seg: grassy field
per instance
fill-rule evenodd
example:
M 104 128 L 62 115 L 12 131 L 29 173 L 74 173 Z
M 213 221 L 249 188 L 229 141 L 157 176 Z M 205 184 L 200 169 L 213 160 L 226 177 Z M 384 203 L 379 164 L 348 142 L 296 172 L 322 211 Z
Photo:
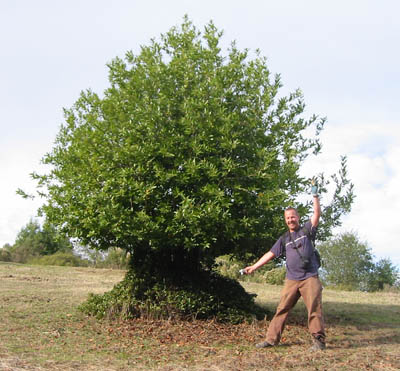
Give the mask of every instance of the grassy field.
M 325 290 L 323 296 L 328 340 L 326 351 L 313 353 L 308 350 L 312 340 L 307 332 L 305 308 L 301 300 L 292 313 L 280 345 L 271 349 L 257 350 L 253 344 L 262 340 L 270 318 L 250 324 L 225 325 L 209 321 L 195 321 L 187 322 L 136 320 L 125 322 L 99 321 L 85 316 L 77 310 L 78 305 L 84 301 L 90 292 L 99 293 L 106 291 L 123 278 L 124 272 L 116 270 L 21 265 L 0 262 L 0 370 L 246 370 L 287 370 L 291 369 L 314 370 L 400 370 L 400 293 L 366 293 Z M 257 301 L 273 312 L 279 298 L 280 287 L 251 283 L 244 283 L 246 290 L 257 294 Z

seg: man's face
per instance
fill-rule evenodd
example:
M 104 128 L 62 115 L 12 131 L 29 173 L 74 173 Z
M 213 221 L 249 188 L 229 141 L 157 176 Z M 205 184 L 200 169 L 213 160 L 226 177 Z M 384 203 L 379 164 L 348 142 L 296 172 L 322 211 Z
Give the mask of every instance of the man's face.
M 293 231 L 298 229 L 299 225 L 299 216 L 296 210 L 290 209 L 288 210 L 286 210 L 284 214 L 285 220 L 286 223 L 290 231 Z

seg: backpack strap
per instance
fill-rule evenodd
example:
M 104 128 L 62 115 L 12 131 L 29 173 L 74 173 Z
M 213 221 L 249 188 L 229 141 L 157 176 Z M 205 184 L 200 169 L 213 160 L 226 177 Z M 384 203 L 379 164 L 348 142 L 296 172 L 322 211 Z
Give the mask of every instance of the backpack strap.
M 308 228 L 304 225 L 302 229 L 303 229 L 303 231 L 307 237 L 308 237 L 311 242 L 314 249 L 315 249 L 315 238 L 312 237 L 311 232 Z
M 289 231 L 287 231 L 280 237 L 281 241 L 282 255 L 285 259 L 286 257 L 286 242 L 289 236 Z
M 320 268 L 322 264 L 321 261 L 321 257 L 319 251 L 316 249 L 315 244 L 315 237 L 313 238 L 310 231 L 304 226 L 303 229 L 307 236 L 311 242 L 313 247 L 313 251 L 315 255 L 317 260 L 318 268 Z

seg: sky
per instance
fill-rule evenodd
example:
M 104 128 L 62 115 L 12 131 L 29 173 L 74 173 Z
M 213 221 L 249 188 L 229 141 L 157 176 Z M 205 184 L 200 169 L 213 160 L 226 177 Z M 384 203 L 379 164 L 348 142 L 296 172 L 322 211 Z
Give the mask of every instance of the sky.
M 63 120 L 63 109 L 72 107 L 82 90 L 91 89 L 100 94 L 108 87 L 107 64 L 116 57 L 123 57 L 127 51 L 140 52 L 140 45 L 148 45 L 151 39 L 181 24 L 185 14 L 200 30 L 212 19 L 218 29 L 224 32 L 222 45 L 225 51 L 234 39 L 239 49 L 259 50 L 267 59 L 267 64 L 272 73 L 280 73 L 283 85 L 282 92 L 287 93 L 299 88 L 303 91 L 307 114 L 315 114 L 328 119 L 321 137 L 323 145 L 322 153 L 305 164 L 302 170 L 307 177 L 321 172 L 332 174 L 339 169 L 341 155 L 347 155 L 348 176 L 354 184 L 356 197 L 351 213 L 343 218 L 343 226 L 335 232 L 353 231 L 367 243 L 376 259 L 388 258 L 400 268 L 400 253 L 398 232 L 400 203 L 400 47 L 400 21 L 400 2 L 396 0 L 339 0 L 331 1 L 309 0 L 249 0 L 244 2 L 235 0 L 202 1 L 176 0 L 112 0 L 0 0 L 0 168 L 2 176 L 0 183 L 0 247 L 7 243 L 13 244 L 18 233 L 35 215 L 43 200 L 25 200 L 16 194 L 18 187 L 32 194 L 36 186 L 29 173 L 44 170 L 40 162 L 44 154 L 50 151 Z

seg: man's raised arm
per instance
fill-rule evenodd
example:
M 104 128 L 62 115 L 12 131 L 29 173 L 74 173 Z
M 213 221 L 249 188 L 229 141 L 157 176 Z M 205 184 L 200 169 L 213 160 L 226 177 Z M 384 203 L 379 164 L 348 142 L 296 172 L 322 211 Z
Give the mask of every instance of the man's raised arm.
M 318 188 L 314 181 L 312 181 L 312 185 L 313 205 L 313 214 L 311 218 L 311 222 L 313 227 L 317 227 L 319 223 L 319 221 L 321 214 L 321 210 L 320 203 L 318 195 Z

